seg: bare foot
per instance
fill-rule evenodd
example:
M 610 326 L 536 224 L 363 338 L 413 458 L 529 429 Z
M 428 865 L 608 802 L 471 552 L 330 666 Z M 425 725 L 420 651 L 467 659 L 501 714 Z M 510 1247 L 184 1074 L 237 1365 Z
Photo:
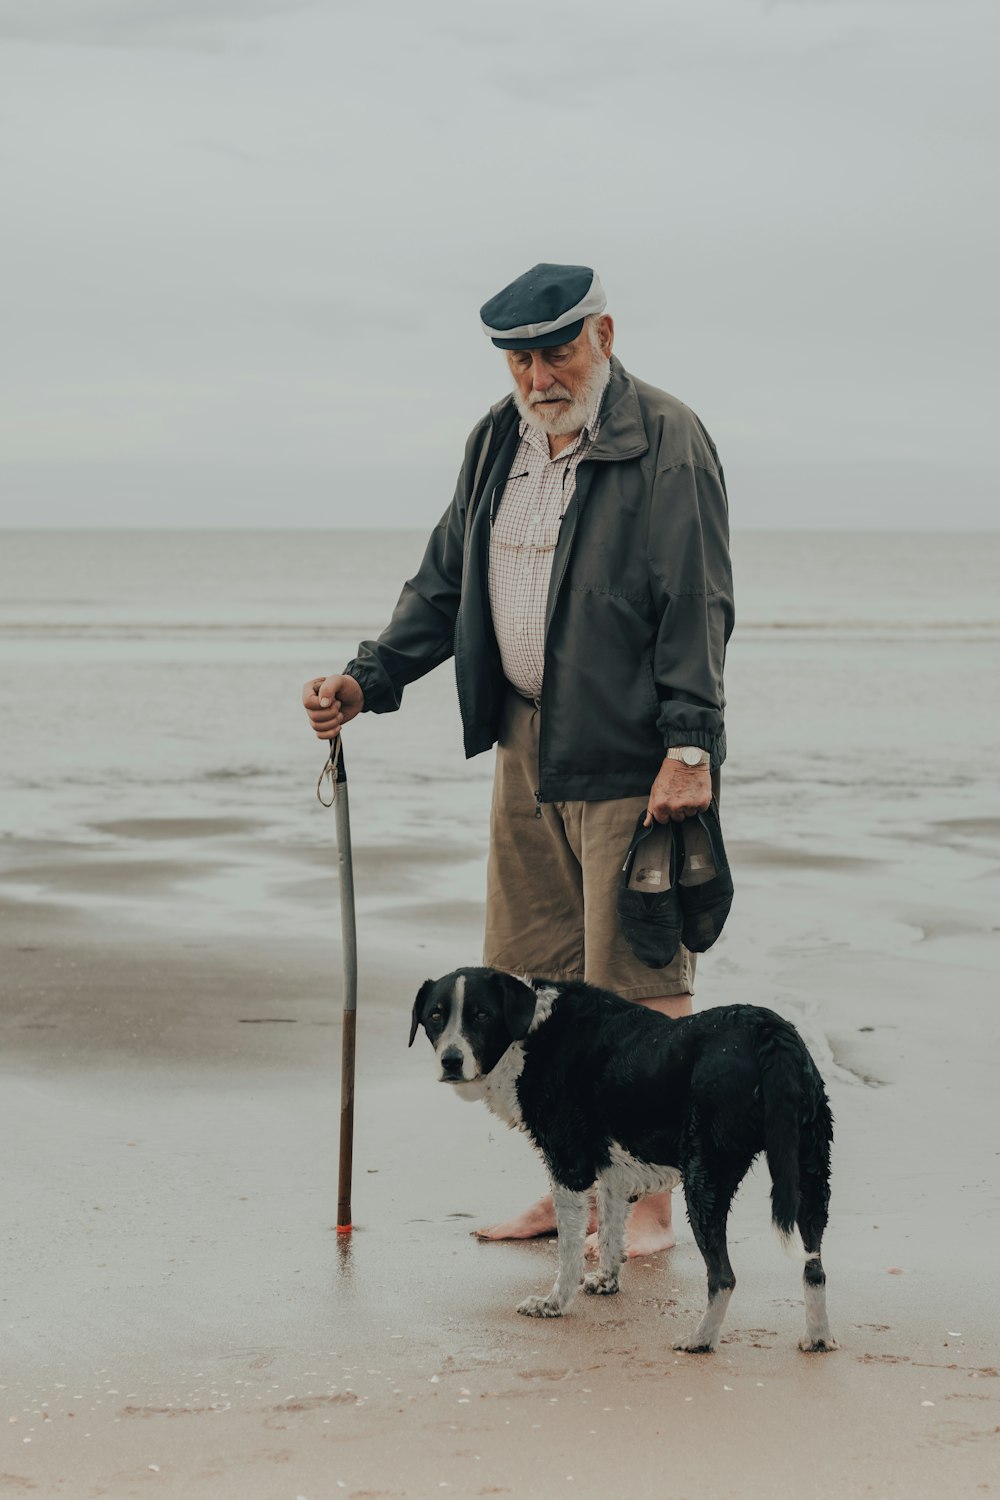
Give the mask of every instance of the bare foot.
M 631 1259 L 655 1254 L 674 1248 L 676 1241 L 671 1225 L 671 1195 L 667 1192 L 649 1195 L 639 1200 L 632 1209 L 626 1227 L 626 1258 Z M 590 1233 L 585 1243 L 585 1253 L 588 1259 L 595 1260 L 599 1258 L 598 1237 L 596 1233 Z
M 645 1199 L 640 1199 L 630 1216 L 625 1231 L 625 1253 L 631 1261 L 638 1256 L 657 1256 L 661 1250 L 673 1250 L 677 1242 L 670 1223 L 670 1193 L 652 1193 Z M 664 1212 L 664 1200 L 666 1200 L 666 1212 Z
M 481 1241 L 521 1240 L 552 1235 L 558 1230 L 553 1199 L 547 1195 L 521 1214 L 498 1225 L 476 1229 L 471 1233 Z M 596 1230 L 596 1211 L 592 1206 L 590 1228 Z

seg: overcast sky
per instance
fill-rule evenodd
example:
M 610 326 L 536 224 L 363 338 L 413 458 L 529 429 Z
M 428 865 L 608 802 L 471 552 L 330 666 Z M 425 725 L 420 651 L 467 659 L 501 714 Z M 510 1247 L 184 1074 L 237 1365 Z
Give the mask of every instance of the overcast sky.
M 595 265 L 605 285 L 625 367 L 694 406 L 720 446 L 737 526 L 992 527 L 997 524 L 997 4 L 992 0 L 505 0 L 0 0 L 0 169 L 1 175 L 0 514 L 7 525 L 420 525 L 436 519 L 449 499 L 468 428 L 508 386 L 504 363 L 479 329 L 478 305 L 535 261 L 562 260 Z

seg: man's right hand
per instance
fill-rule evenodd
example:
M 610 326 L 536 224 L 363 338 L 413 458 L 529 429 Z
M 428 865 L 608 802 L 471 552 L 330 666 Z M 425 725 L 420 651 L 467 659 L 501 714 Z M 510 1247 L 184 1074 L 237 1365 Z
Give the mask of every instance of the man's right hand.
M 306 683 L 303 690 L 303 704 L 317 738 L 328 741 L 337 737 L 343 725 L 358 715 L 364 707 L 364 694 L 359 684 L 353 677 L 337 674 L 322 678 L 315 678 Z

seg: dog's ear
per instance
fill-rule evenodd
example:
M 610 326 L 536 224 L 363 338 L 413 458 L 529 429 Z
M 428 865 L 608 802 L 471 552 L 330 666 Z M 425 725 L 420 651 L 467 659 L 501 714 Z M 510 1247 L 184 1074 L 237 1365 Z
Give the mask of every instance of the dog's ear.
M 502 988 L 505 1024 L 513 1040 L 521 1040 L 526 1036 L 535 1012 L 536 996 L 535 990 L 528 984 L 512 975 L 501 972 L 496 977 Z
M 408 1043 L 408 1047 L 412 1047 L 417 1031 L 422 1019 L 424 1003 L 435 981 L 431 979 L 427 979 L 419 990 L 413 1005 L 410 1030 Z

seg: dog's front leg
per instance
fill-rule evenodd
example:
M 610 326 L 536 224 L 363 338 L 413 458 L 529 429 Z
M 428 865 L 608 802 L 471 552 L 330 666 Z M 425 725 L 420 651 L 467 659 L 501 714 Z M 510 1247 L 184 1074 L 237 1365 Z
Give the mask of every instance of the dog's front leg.
M 584 1277 L 584 1289 L 590 1295 L 609 1295 L 619 1292 L 619 1271 L 626 1258 L 625 1225 L 630 1205 L 628 1198 L 620 1183 L 615 1182 L 613 1174 L 599 1177 L 597 1193 L 599 1268 Z
M 590 1213 L 590 1191 L 576 1192 L 552 1182 L 552 1194 L 556 1210 L 559 1258 L 558 1274 L 548 1295 L 528 1297 L 518 1305 L 517 1311 L 523 1315 L 537 1317 L 557 1317 L 562 1315 L 577 1293 L 583 1276 L 585 1239 Z

